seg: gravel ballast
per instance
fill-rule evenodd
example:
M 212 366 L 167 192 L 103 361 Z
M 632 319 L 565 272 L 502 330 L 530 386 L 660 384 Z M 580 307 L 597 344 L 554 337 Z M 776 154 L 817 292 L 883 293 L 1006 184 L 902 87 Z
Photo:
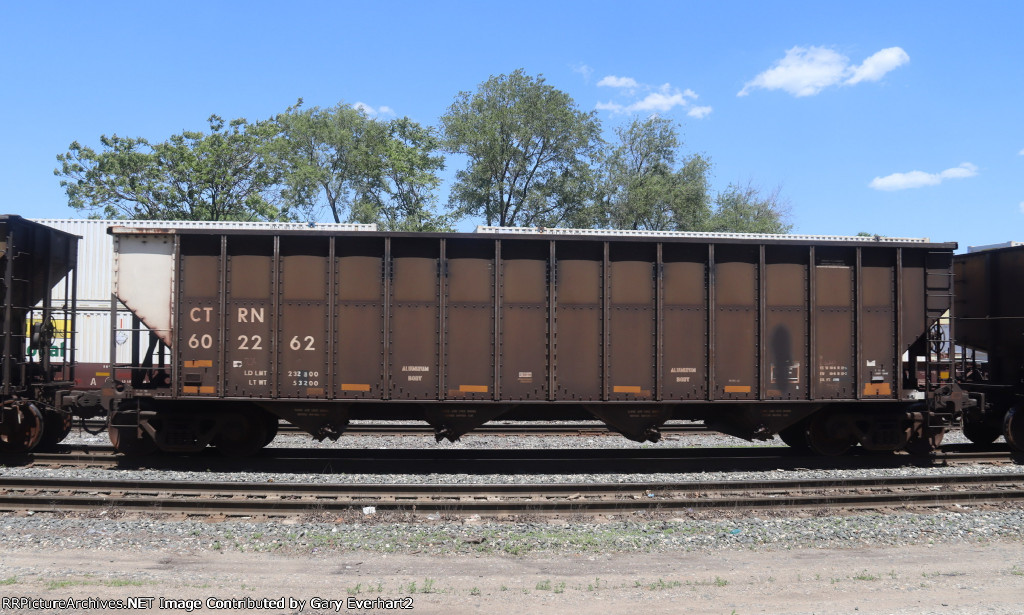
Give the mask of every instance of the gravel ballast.
M 377 599 L 410 601 L 416 613 L 620 613 L 640 609 L 647 613 L 871 613 L 1018 614 L 1020 595 L 1024 595 L 1024 507 L 966 507 L 953 505 L 941 509 L 801 512 L 707 511 L 497 519 L 455 514 L 321 512 L 275 519 L 185 518 L 167 513 L 135 514 L 113 508 L 82 514 L 42 510 L 0 516 L 0 596 L 129 598 L 143 595 L 201 602 L 195 612 L 214 612 L 201 601 L 234 597 L 260 600 L 293 597 L 307 601 L 303 608 L 266 611 L 280 613 L 380 612 L 381 608 L 359 608 Z M 188 472 L 155 470 L 0 468 L 1 476 L 149 480 L 333 483 L 337 484 L 647 482 L 798 479 L 1020 472 L 1020 465 L 976 465 L 954 467 L 635 474 L 325 474 Z M 677 436 L 657 444 L 640 445 L 618 437 L 468 437 L 456 444 L 436 444 L 432 438 L 350 436 L 335 444 L 317 443 L 304 436 L 281 434 L 274 447 L 530 449 L 578 447 L 609 448 L 744 445 L 741 440 L 710 434 Z M 106 445 L 106 436 L 74 435 L 69 444 Z M 56 614 L 73 610 L 0 608 L 0 613 Z M 334 606 L 313 608 L 308 601 L 317 596 L 337 601 Z M 348 598 L 371 601 L 350 606 Z M 227 612 L 254 612 L 241 607 Z

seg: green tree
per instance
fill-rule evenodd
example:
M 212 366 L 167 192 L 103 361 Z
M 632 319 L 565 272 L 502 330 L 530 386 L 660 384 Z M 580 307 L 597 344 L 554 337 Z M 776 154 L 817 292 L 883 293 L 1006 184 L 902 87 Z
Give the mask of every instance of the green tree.
M 696 154 L 682 159 L 682 164 L 676 168 L 681 145 L 676 124 L 670 120 L 653 116 L 644 120 L 636 119 L 627 126 L 617 128 L 618 143 L 610 151 L 604 160 L 600 205 L 591 223 L 616 229 L 693 231 L 705 229 L 711 214 L 708 180 L 709 164 L 706 158 Z
M 353 201 L 355 188 L 368 158 L 364 144 L 364 135 L 371 121 L 363 112 L 343 103 L 324 110 L 318 107 L 304 109 L 300 98 L 298 103 L 275 118 L 280 131 L 280 137 L 274 145 L 283 180 L 282 196 L 290 208 L 309 221 L 317 220 L 324 209 L 330 212 L 335 222 L 341 222 Z
M 581 112 L 569 95 L 547 84 L 542 76 L 530 77 L 520 68 L 511 74 L 492 77 L 478 86 L 476 93 L 461 92 L 441 119 L 447 151 L 467 156 L 468 168 L 457 172 L 449 203 L 458 215 L 481 216 L 489 226 L 556 226 L 587 205 L 593 195 L 593 175 L 590 163 L 599 152 L 600 124 L 595 112 Z
M 381 230 L 412 231 L 452 231 L 451 219 L 435 214 L 435 200 L 434 192 L 441 182 L 437 173 L 444 168 L 444 157 L 436 153 L 441 146 L 433 130 L 406 118 L 398 118 L 385 123 L 373 121 L 366 133 L 365 151 L 368 157 L 364 169 L 364 174 L 357 182 L 358 200 L 353 204 L 351 221 L 365 223 L 376 223 Z
M 53 173 L 62 178 L 60 184 L 65 189 L 71 208 L 89 212 L 91 216 L 118 219 L 221 220 L 251 221 L 284 219 L 289 215 L 277 207 L 270 196 L 278 177 L 266 154 L 266 146 L 276 130 L 270 122 L 249 123 L 244 118 L 226 122 L 216 114 L 208 119 L 210 132 L 185 131 L 153 146 L 145 138 L 100 137 L 102 149 L 97 151 L 76 141 L 69 146 L 68 152 L 57 157 L 61 165 Z
M 440 144 L 433 131 L 405 118 L 384 122 L 369 117 L 361 111 L 343 103 L 324 110 L 318 107 L 303 109 L 301 100 L 276 118 L 281 132 L 275 148 L 282 170 L 284 200 L 293 211 L 302 212 L 303 217 L 314 221 L 325 208 L 337 222 L 377 223 L 382 230 L 444 230 L 449 228 L 447 220 L 437 216 L 433 211 L 434 191 L 441 182 L 437 174 L 444 166 L 443 157 L 437 154 Z
M 777 188 L 766 194 L 749 182 L 744 186 L 730 184 L 726 190 L 718 194 L 715 200 L 715 209 L 708 226 L 707 230 L 717 232 L 740 232 L 781 234 L 788 233 L 793 226 L 789 221 L 789 204 L 780 197 L 781 188 Z

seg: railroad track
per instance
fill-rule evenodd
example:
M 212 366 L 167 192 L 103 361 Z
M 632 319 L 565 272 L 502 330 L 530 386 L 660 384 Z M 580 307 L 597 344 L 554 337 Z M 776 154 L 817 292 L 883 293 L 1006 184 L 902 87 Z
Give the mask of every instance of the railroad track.
M 288 516 L 307 513 L 384 512 L 471 514 L 494 516 L 530 514 L 617 514 L 641 511 L 687 511 L 695 509 L 840 509 L 890 507 L 932 507 L 959 504 L 1004 504 L 1024 501 L 1024 473 L 843 479 L 651 483 L 519 484 L 464 485 L 420 484 L 402 485 L 147 481 L 17 478 L 0 478 L 0 511 L 89 511 L 113 509 L 126 512 L 163 513 L 216 516 Z
M 35 453 L 17 458 L 5 458 L 2 465 L 60 468 L 131 469 L 149 469 L 156 470 L 333 474 L 504 474 L 508 475 L 547 474 L 671 473 L 819 469 L 866 469 L 917 466 L 949 466 L 967 464 L 1008 464 L 1013 462 L 1008 447 L 999 444 L 986 447 L 949 444 L 930 456 L 913 456 L 905 454 L 857 454 L 838 457 L 807 456 L 787 447 L 699 447 L 689 448 L 653 447 L 602 449 L 584 448 L 529 449 L 404 448 L 398 449 L 310 448 L 267 448 L 255 457 L 227 458 L 213 450 L 186 456 L 163 454 L 134 458 L 117 455 L 111 446 L 65 446 L 55 453 Z

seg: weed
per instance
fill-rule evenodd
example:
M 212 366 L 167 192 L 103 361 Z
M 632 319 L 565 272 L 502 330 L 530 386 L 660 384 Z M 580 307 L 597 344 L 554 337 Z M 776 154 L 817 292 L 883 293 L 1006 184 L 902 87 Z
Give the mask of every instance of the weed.
M 652 590 L 662 590 L 674 588 L 683 585 L 678 581 L 674 581 L 666 582 L 660 578 L 656 582 L 651 584 L 647 586 L 647 589 Z
M 427 577 L 424 581 L 423 587 L 421 591 L 423 593 L 430 593 L 434 591 L 433 588 L 435 580 L 428 578 Z
M 566 587 L 566 583 L 565 582 L 561 582 L 554 586 L 553 591 L 554 593 L 559 594 L 564 593 L 565 587 Z
M 880 576 L 870 574 L 866 571 L 864 571 L 852 577 L 854 580 L 865 581 L 875 581 L 880 579 Z
M 360 591 L 361 587 L 361 583 L 357 585 L 353 588 L 347 588 L 346 590 L 349 596 L 350 595 L 357 595 Z
M 1013 568 L 1010 569 L 1009 574 L 1016 576 L 1024 576 L 1024 569 L 1021 568 L 1014 564 Z
M 475 596 L 480 596 L 481 592 L 479 588 L 474 586 L 470 591 L 470 595 Z
M 552 586 L 550 580 L 546 580 L 537 583 L 535 589 L 542 591 L 550 591 Z
M 117 579 L 101 582 L 101 584 L 110 587 L 125 587 L 132 586 L 134 587 L 146 585 L 146 582 L 141 580 Z
M 77 586 L 84 585 L 87 583 L 84 581 L 65 580 L 67 581 L 51 581 L 47 583 L 46 588 L 50 590 L 62 589 Z
M 508 591 L 508 587 L 503 584 L 500 588 L 500 591 Z
M 13 585 L 18 582 L 16 575 L 8 578 L 0 580 L 0 586 Z

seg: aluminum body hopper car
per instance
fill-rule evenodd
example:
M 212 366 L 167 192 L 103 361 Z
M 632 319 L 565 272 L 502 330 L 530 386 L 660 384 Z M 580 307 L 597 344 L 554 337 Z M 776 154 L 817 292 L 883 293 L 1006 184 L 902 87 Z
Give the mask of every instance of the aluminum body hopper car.
M 66 436 L 71 426 L 71 413 L 62 407 L 62 397 L 74 384 L 74 346 L 70 343 L 75 327 L 74 317 L 75 311 L 74 295 L 78 237 L 24 219 L 15 215 L 1 215 L 0 220 L 0 307 L 3 313 L 3 324 L 0 333 L 0 368 L 3 378 L 0 396 L 0 454 L 18 454 L 55 444 Z M 65 299 L 55 306 L 51 301 L 51 294 L 58 285 L 63 285 Z
M 988 249 L 955 256 L 956 319 L 957 343 L 963 346 L 960 370 L 963 375 L 963 387 L 979 402 L 965 413 L 963 429 L 966 436 L 976 443 L 989 444 L 1002 435 L 1015 450 L 1024 452 L 1024 245 L 998 249 Z M 984 352 L 986 361 L 978 361 L 979 354 Z
M 138 317 L 145 335 L 130 381 L 112 381 L 103 391 L 112 441 L 120 451 L 196 451 L 212 444 L 231 454 L 252 453 L 270 441 L 281 417 L 319 438 L 338 438 L 352 419 L 423 420 L 433 426 L 438 439 L 455 439 L 490 420 L 599 419 L 633 441 L 655 441 L 665 421 L 689 418 L 745 439 L 768 439 L 779 433 L 789 444 L 838 455 L 857 445 L 874 450 L 932 450 L 948 427 L 958 423 L 967 398 L 954 381 L 951 326 L 943 321 L 951 307 L 953 244 L 896 239 L 669 233 L 633 234 L 534 229 L 490 229 L 468 234 L 245 232 L 217 230 L 111 228 L 116 250 L 116 298 Z

